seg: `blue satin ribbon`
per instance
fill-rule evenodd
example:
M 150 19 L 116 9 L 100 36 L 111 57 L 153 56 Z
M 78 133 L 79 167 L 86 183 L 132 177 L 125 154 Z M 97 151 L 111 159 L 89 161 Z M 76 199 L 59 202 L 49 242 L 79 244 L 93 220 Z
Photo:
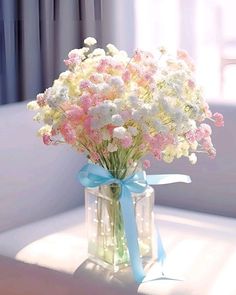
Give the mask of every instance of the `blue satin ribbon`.
M 140 258 L 140 254 L 138 242 L 138 234 L 133 203 L 131 196 L 132 193 L 140 193 L 144 192 L 149 184 L 153 185 L 157 185 L 176 182 L 184 182 L 188 183 L 192 181 L 189 176 L 177 174 L 169 175 L 146 175 L 145 171 L 138 172 L 124 179 L 120 179 L 114 178 L 110 172 L 101 166 L 88 163 L 79 171 L 78 178 L 80 182 L 83 186 L 92 188 L 108 184 L 116 183 L 121 186 L 120 202 L 124 225 L 125 232 L 132 271 L 136 282 L 141 283 L 145 277 L 143 266 Z M 159 233 L 158 234 L 158 261 L 163 264 L 166 256 Z

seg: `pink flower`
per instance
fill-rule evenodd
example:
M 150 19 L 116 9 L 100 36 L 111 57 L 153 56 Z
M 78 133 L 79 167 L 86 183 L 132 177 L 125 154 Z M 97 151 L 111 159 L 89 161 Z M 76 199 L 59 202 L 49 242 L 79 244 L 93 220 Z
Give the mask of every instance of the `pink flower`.
M 122 78 L 124 82 L 126 82 L 130 81 L 131 77 L 131 75 L 129 71 L 127 70 L 123 73 Z
M 211 149 L 213 147 L 212 142 L 210 137 L 206 137 L 202 143 L 203 148 L 207 151 Z
M 89 116 L 84 120 L 83 125 L 84 128 L 88 134 L 88 136 L 91 131 L 91 117 Z
M 65 122 L 65 123 L 61 125 L 60 130 L 60 131 L 66 142 L 70 144 L 74 144 L 76 141 L 76 137 L 75 130 L 71 127 L 72 126 L 68 124 L 70 123 Z
M 200 125 L 201 132 L 202 130 L 203 137 L 207 137 L 211 135 L 212 134 L 212 130 L 210 126 L 210 125 L 203 123 Z
M 95 161 L 95 163 L 99 161 L 100 157 L 98 153 L 97 152 L 93 152 L 90 154 L 90 158 L 94 163 Z
M 194 81 L 190 80 L 188 80 L 188 84 L 189 88 L 193 89 L 195 86 L 195 85 Z
M 141 144 L 140 147 L 141 151 L 142 150 L 146 149 L 146 145 L 145 144 Z
M 195 133 L 194 132 L 190 130 L 191 131 L 188 131 L 185 135 L 186 139 L 191 143 L 192 143 L 196 140 Z
M 53 142 L 52 141 L 50 137 L 50 135 L 46 134 L 44 134 L 43 137 L 43 142 L 45 145 L 49 145 Z
M 224 126 L 224 119 L 222 114 L 217 112 L 218 113 L 214 113 L 213 115 L 213 119 L 216 121 L 214 123 L 216 127 L 220 127 Z
M 169 134 L 165 134 L 167 135 L 160 133 L 158 134 L 153 138 L 151 143 L 154 148 L 159 148 L 157 149 L 163 150 L 168 144 L 172 144 L 174 140 L 173 141 L 173 137 Z
M 80 89 L 83 90 L 89 90 L 89 88 L 90 88 L 92 83 L 90 82 L 92 81 L 86 80 L 82 80 L 80 83 Z
M 187 51 L 179 49 L 178 51 L 177 49 L 177 56 L 180 60 L 181 59 L 185 60 L 189 58 L 189 56 L 187 52 Z
M 214 159 L 216 156 L 216 150 L 214 148 L 210 148 L 212 149 L 208 150 L 208 156 L 212 159 Z
M 124 137 L 126 138 L 122 139 L 121 144 L 124 148 L 129 148 L 132 144 L 132 137 L 126 136 Z
M 150 168 L 151 164 L 149 160 L 144 160 L 143 164 L 143 168 L 146 169 Z
M 140 62 L 142 58 L 141 51 L 140 50 L 136 50 L 134 55 L 133 58 L 135 62 Z
M 82 108 L 83 108 L 85 112 L 87 112 L 89 108 L 90 108 L 92 104 L 92 100 L 90 95 L 86 94 L 85 94 L 81 96 L 80 99 L 80 104 Z
M 123 110 L 122 112 L 121 110 L 121 115 L 124 121 L 126 121 L 130 119 L 131 115 L 130 111 L 128 110 Z
M 93 140 L 95 144 L 101 144 L 102 142 L 102 138 L 101 133 L 93 130 L 91 131 L 90 132 L 90 133 L 89 137 Z
M 204 130 L 200 128 L 198 128 L 197 130 L 196 128 L 195 135 L 195 139 L 198 141 L 202 140 L 204 136 Z
M 161 160 L 162 159 L 161 150 L 159 149 L 155 149 L 152 151 L 154 156 L 157 160 Z
M 68 121 L 69 121 L 74 125 L 78 125 L 82 120 L 83 122 L 84 116 L 84 112 L 82 108 L 78 106 L 74 106 L 76 105 L 72 106 L 68 111 L 67 109 L 66 113 Z
M 208 154 L 211 159 L 214 159 L 216 155 L 216 151 L 215 148 L 214 148 L 210 137 L 206 137 L 203 142 L 202 145 L 204 149 Z
M 189 67 L 193 72 L 195 69 L 195 67 L 191 58 L 187 52 L 188 51 L 182 50 L 177 50 L 177 57 L 182 60 L 185 61 L 185 62 Z
M 110 124 L 106 126 L 106 127 L 108 131 L 111 136 L 113 135 L 113 131 L 116 126 Z
M 82 63 L 80 62 L 82 61 L 80 55 L 79 57 L 78 51 L 74 50 L 73 50 L 69 53 L 68 58 L 67 60 L 64 60 L 65 65 L 69 68 L 73 68 L 76 64 Z
M 47 101 L 44 94 L 43 93 L 39 93 L 41 94 L 38 94 L 36 98 L 37 102 L 37 104 L 41 107 L 46 105 L 46 101 Z
M 105 72 L 107 67 L 109 64 L 109 60 L 106 58 L 102 58 L 104 59 L 101 59 L 97 67 L 97 71 L 100 72 Z

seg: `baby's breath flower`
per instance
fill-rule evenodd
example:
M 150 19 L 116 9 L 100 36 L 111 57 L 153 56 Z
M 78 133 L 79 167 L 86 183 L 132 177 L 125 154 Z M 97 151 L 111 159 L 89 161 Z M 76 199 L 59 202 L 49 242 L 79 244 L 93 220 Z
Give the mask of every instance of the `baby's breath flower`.
M 190 163 L 194 165 L 194 163 L 195 165 L 197 161 L 197 157 L 195 153 L 191 153 L 191 156 L 190 154 L 189 159 Z
M 110 143 L 109 143 L 107 148 L 108 152 L 112 152 L 110 153 L 115 152 L 119 149 L 118 148 L 117 145 Z
M 124 121 L 121 116 L 122 115 L 116 114 L 112 116 L 112 123 L 116 126 L 122 126 L 124 123 Z
M 88 46 L 92 46 L 96 44 L 97 42 L 98 41 L 94 38 L 92 37 L 88 37 L 84 40 L 84 44 Z
M 38 101 L 32 101 L 27 104 L 27 109 L 35 111 L 39 109 L 40 108 L 37 102 Z
M 94 57 L 99 56 L 102 57 L 100 56 L 105 56 L 105 52 L 104 49 L 98 48 L 96 48 L 90 55 L 89 53 L 89 57 Z
M 48 125 L 46 125 L 42 127 L 38 130 L 38 135 L 42 137 L 44 135 L 50 135 L 51 133 L 52 127 Z
M 193 64 L 191 59 L 186 52 L 180 51 L 174 56 L 168 53 L 165 48 L 160 48 L 156 58 L 151 52 L 138 50 L 129 57 L 125 51 L 119 50 L 112 44 L 107 44 L 107 50 L 90 47 L 98 43 L 93 37 L 89 37 L 84 40 L 85 46 L 79 49 L 74 49 L 69 52 L 68 59 L 64 61 L 67 67 L 66 71 L 61 73 L 52 86 L 37 96 L 36 101 L 29 103 L 27 107 L 38 112 L 33 119 L 44 124 L 39 133 L 45 144 L 68 143 L 79 151 L 88 152 L 87 156 L 93 161 L 110 169 L 118 159 L 120 164 L 126 166 L 129 161 L 136 162 L 148 154 L 152 154 L 156 159 L 171 163 L 175 158 L 188 157 L 193 164 L 196 160 L 194 152 L 205 151 L 211 157 L 215 157 L 215 150 L 211 140 L 211 129 L 209 125 L 203 123 L 206 118 L 214 122 L 216 126 L 224 126 L 223 116 L 218 113 L 212 114 L 208 105 L 204 100 L 200 88 L 195 81 Z M 113 151 L 118 153 L 112 156 Z M 131 155 L 129 160 L 127 155 Z
M 113 44 L 107 44 L 107 46 L 106 46 L 108 50 L 108 52 L 112 55 L 114 55 L 120 52 L 119 51 Z
M 124 139 L 127 134 L 127 129 L 123 127 L 116 127 L 115 129 L 114 127 L 113 133 L 113 137 L 116 138 L 120 139 Z

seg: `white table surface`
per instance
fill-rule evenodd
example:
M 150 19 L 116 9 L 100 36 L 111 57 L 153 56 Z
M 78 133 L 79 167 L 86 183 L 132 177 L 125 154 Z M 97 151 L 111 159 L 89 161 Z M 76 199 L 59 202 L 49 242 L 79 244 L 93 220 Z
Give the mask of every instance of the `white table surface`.
M 125 294 L 130 295 L 134 294 L 189 295 L 236 295 L 236 219 L 221 217 L 159 206 L 155 210 L 155 218 L 158 223 L 167 254 L 165 269 L 166 278 L 138 285 L 134 283 L 129 269 L 114 274 L 96 265 L 87 259 L 87 251 L 86 228 L 84 221 L 84 210 L 80 208 L 53 217 L 48 219 L 0 234 L 0 254 L 20 260 L 31 264 L 35 264 L 66 273 L 80 282 L 80 290 L 78 294 L 85 294 L 92 295 L 92 291 L 98 294 Z M 182 281 L 167 279 L 169 278 L 182 278 Z

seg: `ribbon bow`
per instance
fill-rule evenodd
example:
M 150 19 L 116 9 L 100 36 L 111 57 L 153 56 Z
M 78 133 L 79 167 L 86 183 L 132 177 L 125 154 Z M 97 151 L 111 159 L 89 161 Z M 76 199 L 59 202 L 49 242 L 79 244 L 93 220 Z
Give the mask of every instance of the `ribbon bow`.
M 192 181 L 189 176 L 177 174 L 173 175 L 152 175 L 146 176 L 146 172 L 142 171 L 138 172 L 126 178 L 122 179 L 115 178 L 109 171 L 102 167 L 94 164 L 87 164 L 79 171 L 78 178 L 80 182 L 83 186 L 93 188 L 102 185 L 115 183 L 119 184 L 121 188 L 120 197 L 120 202 L 124 225 L 125 232 L 127 243 L 133 275 L 137 283 L 141 283 L 145 277 L 145 275 L 140 256 L 138 241 L 138 234 L 133 203 L 131 196 L 131 193 L 140 193 L 144 192 L 149 184 L 156 185 L 177 182 L 184 182 L 188 183 Z M 163 263 L 166 255 L 159 235 L 158 236 L 158 261 Z

